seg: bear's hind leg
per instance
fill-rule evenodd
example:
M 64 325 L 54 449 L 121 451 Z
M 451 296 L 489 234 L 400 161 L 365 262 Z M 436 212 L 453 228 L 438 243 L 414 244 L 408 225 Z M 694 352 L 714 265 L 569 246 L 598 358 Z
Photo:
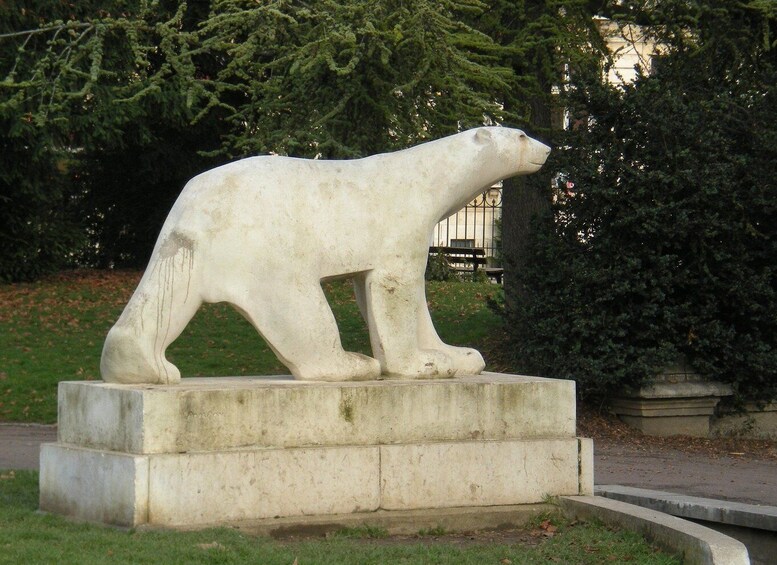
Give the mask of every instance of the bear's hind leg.
M 173 268 L 174 264 L 151 267 L 148 269 L 119 319 L 107 335 L 103 349 L 100 367 L 102 377 L 105 382 L 128 384 L 174 384 L 180 381 L 181 376 L 178 368 L 165 358 L 165 350 L 181 333 L 201 305 L 201 299 L 194 291 L 190 273 Z
M 125 384 L 174 384 L 180 381 L 181 376 L 179 369 L 165 358 L 163 351 L 156 353 L 156 348 L 153 342 L 148 342 L 142 338 L 130 327 L 116 325 L 109 331 L 104 344 L 100 365 L 102 378 L 105 382 Z
M 362 354 L 345 351 L 342 347 L 338 328 L 333 314 L 327 302 L 319 281 L 311 280 L 306 282 L 294 281 L 275 282 L 271 288 L 254 289 L 246 295 L 251 299 L 231 302 L 262 335 L 279 358 L 290 370 L 297 380 L 343 381 L 377 379 L 380 374 L 380 365 L 377 360 Z

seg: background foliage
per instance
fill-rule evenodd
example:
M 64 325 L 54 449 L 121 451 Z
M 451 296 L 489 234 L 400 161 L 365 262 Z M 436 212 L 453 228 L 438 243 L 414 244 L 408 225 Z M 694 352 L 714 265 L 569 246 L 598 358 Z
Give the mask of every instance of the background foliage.
M 493 40 L 464 22 L 487 7 L 480 0 L 360 2 L 356 0 L 324 2 L 217 0 L 189 4 L 163 1 L 55 2 L 40 0 L 19 5 L 12 2 L 0 4 L 0 120 L 5 120 L 4 153 L 2 245 L 14 251 L 0 254 L 0 281 L 28 280 L 69 263 L 105 267 L 144 266 L 164 217 L 184 183 L 198 172 L 235 157 L 270 152 L 307 157 L 356 157 L 402 147 L 488 121 L 501 121 L 505 113 L 491 92 L 508 89 L 510 70 L 498 64 Z
M 200 151 L 218 147 L 218 115 L 192 125 L 193 107 L 187 103 L 190 79 L 170 68 L 181 50 L 176 40 L 197 22 L 197 10 L 179 11 L 176 3 L 114 2 L 37 2 L 5 2 L 0 5 L 0 78 L 0 118 L 4 123 L 3 173 L 0 182 L 1 211 L 0 241 L 5 251 L 0 254 L 0 281 L 31 280 L 43 273 L 74 264 L 101 266 L 139 265 L 146 260 L 165 215 L 186 180 L 216 162 L 202 157 Z
M 700 372 L 732 383 L 738 393 L 766 400 L 777 393 L 774 370 L 777 365 L 777 262 L 777 217 L 773 163 L 777 161 L 777 123 L 775 11 L 736 3 L 658 3 L 667 13 L 650 12 L 650 18 L 668 17 L 671 25 L 656 28 L 668 51 L 656 63 L 652 74 L 625 88 L 616 88 L 597 80 L 580 80 L 568 99 L 574 128 L 568 132 L 551 165 L 575 181 L 574 196 L 560 195 L 550 220 L 536 222 L 530 260 L 521 280 L 528 291 L 512 314 L 517 357 L 542 374 L 578 379 L 586 393 L 602 396 L 613 393 L 624 385 L 637 385 L 668 366 L 686 360 Z

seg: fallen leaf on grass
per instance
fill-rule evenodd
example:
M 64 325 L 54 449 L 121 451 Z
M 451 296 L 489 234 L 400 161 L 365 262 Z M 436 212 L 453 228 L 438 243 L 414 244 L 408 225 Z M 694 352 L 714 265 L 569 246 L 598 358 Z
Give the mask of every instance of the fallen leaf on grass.
M 557 532 L 558 528 L 551 523 L 550 520 L 544 520 L 540 525 L 541 529 L 548 533 L 553 534 Z
M 14 471 L 10 471 L 9 473 L 5 474 L 0 474 L 0 480 L 11 480 L 15 479 L 15 475 Z
M 536 538 L 539 537 L 550 538 L 554 536 L 556 532 L 556 528 L 554 526 L 552 530 L 542 529 L 536 529 L 531 531 L 530 534 L 531 536 Z

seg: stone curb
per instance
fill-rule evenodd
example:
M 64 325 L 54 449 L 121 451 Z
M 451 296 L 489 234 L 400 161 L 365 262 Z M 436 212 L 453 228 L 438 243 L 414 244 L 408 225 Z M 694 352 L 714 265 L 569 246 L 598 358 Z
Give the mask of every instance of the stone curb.
M 618 500 L 684 518 L 777 532 L 777 507 L 756 505 L 690 496 L 661 491 L 616 485 L 596 485 L 595 494 L 608 498 Z
M 741 542 L 713 530 L 668 514 L 599 496 L 565 496 L 560 498 L 561 507 L 567 515 L 584 520 L 597 519 L 610 526 L 637 532 L 653 543 L 670 553 L 678 554 L 686 564 L 699 565 L 749 565 L 750 561 L 746 547 Z

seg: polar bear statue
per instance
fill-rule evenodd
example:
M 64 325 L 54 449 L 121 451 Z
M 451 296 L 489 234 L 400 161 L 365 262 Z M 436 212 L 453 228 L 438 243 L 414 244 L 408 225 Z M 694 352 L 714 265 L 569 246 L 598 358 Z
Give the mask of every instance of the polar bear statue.
M 445 345 L 435 332 L 426 303 L 424 279 L 430 236 L 435 225 L 501 179 L 539 171 L 551 149 L 519 130 L 499 127 L 481 127 L 396 152 L 352 160 L 312 160 L 274 156 L 250 157 L 207 171 L 187 183 L 164 224 L 145 273 L 120 318 L 107 335 L 102 354 L 101 373 L 105 382 L 174 384 L 180 380 L 180 371 L 164 357 L 166 349 L 180 334 L 203 302 L 228 302 L 241 312 L 263 337 L 296 379 L 341 381 L 389 378 L 443 378 L 482 372 L 485 362 L 476 350 Z M 368 327 L 374 358 L 343 350 L 337 326 L 320 285 L 323 280 L 352 277 L 358 305 Z

